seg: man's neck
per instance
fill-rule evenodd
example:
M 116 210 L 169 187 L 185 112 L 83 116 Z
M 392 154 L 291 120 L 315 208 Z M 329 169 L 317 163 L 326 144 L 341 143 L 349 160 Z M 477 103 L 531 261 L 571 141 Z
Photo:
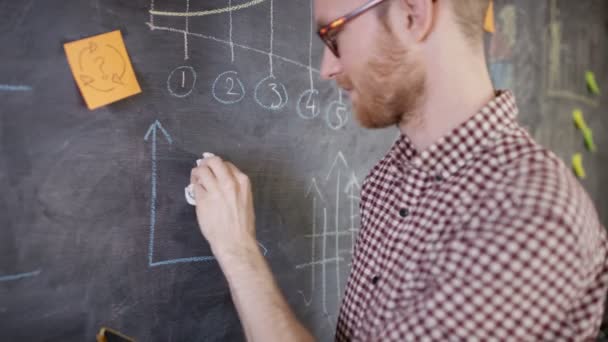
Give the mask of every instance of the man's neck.
M 446 60 L 437 62 L 433 65 L 429 65 L 426 84 L 426 94 L 419 108 L 419 116 L 410 122 L 400 124 L 399 127 L 402 133 L 408 136 L 417 150 L 422 151 L 429 147 L 441 138 L 473 116 L 490 101 L 494 98 L 494 91 L 483 55 L 475 61 L 471 61 L 457 65 Z

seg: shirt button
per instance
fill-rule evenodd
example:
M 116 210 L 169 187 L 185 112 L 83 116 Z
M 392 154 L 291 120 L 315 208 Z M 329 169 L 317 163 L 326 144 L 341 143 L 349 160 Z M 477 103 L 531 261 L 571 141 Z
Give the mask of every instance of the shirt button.
M 380 277 L 376 275 L 376 277 L 375 275 L 372 279 L 372 283 L 373 285 L 377 285 L 378 281 L 379 283 Z
M 402 208 L 404 209 L 400 209 L 399 214 L 402 218 L 406 218 L 410 214 L 408 209 Z
M 441 182 L 445 179 L 440 175 L 439 174 L 435 176 L 435 181 L 437 182 Z

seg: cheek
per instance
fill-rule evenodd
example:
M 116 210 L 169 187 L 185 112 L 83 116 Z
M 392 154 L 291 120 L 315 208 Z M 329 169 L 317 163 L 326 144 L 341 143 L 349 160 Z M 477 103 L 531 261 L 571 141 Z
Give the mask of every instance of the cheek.
M 376 33 L 375 24 L 369 20 L 368 15 L 355 19 L 359 22 L 353 22 L 353 25 L 344 30 L 339 37 L 338 42 L 341 56 L 340 61 L 346 73 L 353 78 L 358 78 L 355 76 L 364 72 L 368 63 L 372 57 L 376 48 L 376 45 L 374 37 Z M 365 21 L 370 21 L 369 23 Z

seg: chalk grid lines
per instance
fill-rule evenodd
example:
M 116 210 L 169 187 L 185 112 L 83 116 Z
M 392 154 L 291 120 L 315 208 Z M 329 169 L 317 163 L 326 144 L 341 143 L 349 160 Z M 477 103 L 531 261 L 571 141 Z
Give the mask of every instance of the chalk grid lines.
M 303 236 L 311 241 L 310 247 L 311 251 L 310 261 L 296 266 L 296 270 L 310 269 L 310 289 L 297 291 L 302 295 L 305 305 L 310 306 L 319 294 L 324 315 L 332 323 L 332 317 L 335 313 L 341 300 L 344 277 L 351 265 L 352 250 L 359 227 L 359 218 L 358 209 L 360 185 L 355 175 L 351 170 L 342 152 L 339 152 L 333 163 L 327 176 L 323 179 L 326 185 L 335 184 L 335 193 L 327 186 L 322 187 L 327 190 L 327 195 L 322 191 L 316 177 L 312 178 L 306 196 L 312 203 L 311 234 Z M 329 307 L 328 298 L 333 293 L 336 297 L 336 306 Z M 347 251 L 340 248 L 346 241 L 350 247 Z M 346 212 L 348 216 L 348 223 L 340 222 Z M 317 287 L 319 280 L 317 272 L 320 272 L 320 291 Z M 331 283 L 335 283 L 335 289 L 329 289 Z M 348 202 L 348 207 L 344 209 L 343 204 Z M 333 219 L 331 223 L 329 217 L 333 213 Z M 321 220 L 321 227 L 317 224 Z M 333 265 L 334 271 L 329 267 Z
M 278 55 L 274 53 L 274 0 L 251 1 L 245 5 L 232 6 L 232 0 L 228 0 L 228 7 L 214 10 L 194 12 L 190 12 L 190 0 L 186 0 L 186 8 L 185 12 L 168 12 L 155 10 L 155 1 L 151 0 L 150 6 L 148 26 L 152 31 L 164 31 L 176 33 L 183 35 L 184 39 L 184 59 L 189 60 L 188 45 L 188 37 L 195 37 L 213 41 L 227 45 L 231 48 L 231 60 L 234 64 L 234 46 L 239 48 L 268 56 L 269 62 L 270 76 L 274 75 L 273 59 L 276 58 L 288 63 L 307 70 L 311 73 L 320 74 L 319 70 L 303 63 Z M 264 3 L 269 2 L 270 20 L 270 42 L 268 51 L 263 50 L 242 44 L 235 43 L 233 39 L 233 13 L 250 7 Z M 200 33 L 191 32 L 189 28 L 189 18 L 220 14 L 228 13 L 229 27 L 226 39 Z M 167 26 L 160 26 L 155 23 L 155 16 L 163 16 L 184 18 L 186 24 L 184 29 L 180 29 Z

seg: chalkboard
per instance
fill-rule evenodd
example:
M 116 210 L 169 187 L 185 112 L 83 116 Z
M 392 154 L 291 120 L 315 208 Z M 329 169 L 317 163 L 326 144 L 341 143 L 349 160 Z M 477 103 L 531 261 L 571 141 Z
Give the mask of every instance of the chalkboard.
M 310 1 L 250 0 L 164 0 L 16 1 L 0 0 L 0 43 L 0 191 L 0 336 L 2 340 L 73 341 L 93 340 L 100 327 L 108 326 L 142 341 L 237 341 L 245 339 L 224 278 L 197 227 L 193 209 L 183 198 L 193 163 L 202 152 L 213 152 L 237 164 L 253 181 L 258 240 L 285 296 L 299 317 L 321 341 L 332 339 L 339 305 L 350 265 L 352 242 L 359 227 L 358 206 L 360 185 L 370 168 L 383 156 L 399 133 L 394 129 L 370 131 L 359 128 L 344 97 L 333 83 L 318 78 L 322 46 L 314 34 Z M 498 33 L 487 37 L 489 67 L 497 87 L 513 87 L 521 104 L 521 120 L 539 140 L 568 161 L 573 153 L 583 152 L 589 178 L 583 182 L 598 206 L 604 225 L 608 222 L 607 184 L 608 141 L 605 97 L 592 97 L 584 86 L 584 71 L 592 68 L 601 86 L 608 84 L 606 60 L 607 4 L 600 0 L 572 3 L 564 0 L 536 1 L 496 1 Z M 117 29 L 121 31 L 143 93 L 92 112 L 87 109 L 69 71 L 62 43 Z M 593 155 L 585 152 L 583 141 L 571 122 L 571 110 L 581 108 L 595 133 L 599 151 Z

